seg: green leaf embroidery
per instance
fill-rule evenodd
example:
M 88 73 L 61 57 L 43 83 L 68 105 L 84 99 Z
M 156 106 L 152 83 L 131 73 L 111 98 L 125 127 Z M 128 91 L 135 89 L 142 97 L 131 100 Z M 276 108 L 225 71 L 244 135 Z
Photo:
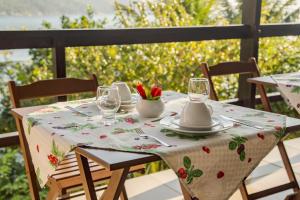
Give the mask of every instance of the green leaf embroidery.
M 35 126 L 40 124 L 39 121 L 41 119 L 36 119 L 32 117 L 29 117 L 27 120 L 28 126 L 27 130 L 28 132 L 29 135 L 31 131 L 31 128 Z
M 184 163 L 184 167 L 186 168 L 190 168 L 191 166 L 191 161 L 189 157 L 186 156 L 185 155 L 183 159 Z
M 187 184 L 191 184 L 195 177 L 196 178 L 197 178 L 203 175 L 203 171 L 199 169 L 194 169 L 194 164 L 193 166 L 191 160 L 188 156 L 184 156 L 183 159 L 183 164 L 184 168 L 182 168 L 182 167 L 178 169 L 177 174 L 178 177 L 185 180 Z
M 193 176 L 188 176 L 187 179 L 187 184 L 191 184 L 193 180 Z
M 240 160 L 243 161 L 245 160 L 246 154 L 245 156 L 245 151 L 242 151 L 240 154 Z
M 231 150 L 235 150 L 237 146 L 237 143 L 234 141 L 230 141 L 229 146 L 230 151 Z
M 190 135 L 192 136 L 185 135 L 178 133 L 175 132 L 170 130 L 165 129 L 161 129 L 160 133 L 161 132 L 166 133 L 165 135 L 168 137 L 178 137 L 180 139 L 186 139 L 190 140 L 197 141 L 201 139 L 206 139 L 206 137 L 204 136 L 194 136 Z
M 291 91 L 293 93 L 295 93 L 300 94 L 300 86 L 294 86 Z
M 238 154 L 240 161 L 244 161 L 246 157 L 245 150 L 245 146 L 244 144 L 248 139 L 244 137 L 240 136 L 232 135 L 232 139 L 229 143 L 228 145 L 229 149 L 229 150 L 234 151 L 235 149 L 237 154 Z
M 40 185 L 42 184 L 42 179 L 40 177 L 40 170 L 38 167 L 35 172 L 37 177 L 37 179 Z
M 203 174 L 202 170 L 198 169 L 196 169 L 191 172 L 194 177 L 199 177 Z

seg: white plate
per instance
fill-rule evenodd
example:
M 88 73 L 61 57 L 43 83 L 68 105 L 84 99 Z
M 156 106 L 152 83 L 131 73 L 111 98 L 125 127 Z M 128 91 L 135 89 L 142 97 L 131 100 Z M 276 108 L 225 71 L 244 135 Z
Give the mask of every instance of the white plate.
M 219 121 L 219 125 L 217 125 L 213 127 L 209 130 L 200 130 L 186 129 L 179 126 L 171 122 L 174 120 L 174 117 L 164 117 L 160 122 L 161 125 L 166 129 L 174 131 L 178 133 L 184 134 L 187 135 L 196 135 L 203 136 L 217 133 L 223 131 L 224 131 L 233 127 L 233 122 L 226 121 L 226 122 L 218 118 L 215 118 L 215 120 Z
M 170 122 L 176 125 L 181 127 L 182 129 L 193 130 L 208 130 L 215 126 L 219 125 L 220 124 L 219 120 L 215 119 L 212 119 L 212 125 L 210 126 L 193 126 L 189 127 L 180 125 L 180 118 L 178 117 L 176 118 L 172 118 L 174 119 Z

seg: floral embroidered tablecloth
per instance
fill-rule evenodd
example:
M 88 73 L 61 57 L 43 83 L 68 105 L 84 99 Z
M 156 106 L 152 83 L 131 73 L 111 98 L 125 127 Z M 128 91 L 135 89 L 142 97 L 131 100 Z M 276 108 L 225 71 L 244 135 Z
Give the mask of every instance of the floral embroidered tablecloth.
M 300 115 L 300 72 L 296 72 L 298 73 L 291 73 L 287 74 L 277 75 L 272 76 L 273 80 L 276 81 L 277 85 L 277 87 L 283 97 L 288 104 L 297 110 L 297 111 Z
M 82 145 L 105 149 L 139 152 L 147 152 L 158 154 L 176 173 L 183 184 L 193 197 L 205 200 L 227 199 L 238 187 L 244 177 L 247 177 L 263 158 L 276 144 L 283 135 L 286 120 L 284 116 L 245 108 L 213 101 L 207 101 L 213 107 L 215 116 L 221 114 L 241 120 L 246 120 L 251 123 L 265 127 L 264 131 L 237 124 L 231 129 L 209 136 L 186 136 L 162 128 L 159 122 L 151 122 L 151 119 L 143 119 L 135 112 L 119 115 L 116 124 L 112 126 L 105 126 L 100 123 L 101 119 L 97 108 L 92 99 L 78 101 L 52 104 L 38 111 L 31 113 L 23 118 L 23 123 L 33 162 L 41 187 L 47 182 L 47 178 L 53 174 L 61 161 L 75 146 Z M 163 98 L 166 102 L 166 114 L 173 112 L 179 113 L 187 100 L 185 95 L 173 92 L 164 92 Z M 141 128 L 146 134 L 151 134 L 174 146 L 166 148 L 150 138 L 140 138 L 137 133 L 137 129 Z M 66 105 L 71 106 L 89 115 L 89 117 L 75 113 L 66 109 Z

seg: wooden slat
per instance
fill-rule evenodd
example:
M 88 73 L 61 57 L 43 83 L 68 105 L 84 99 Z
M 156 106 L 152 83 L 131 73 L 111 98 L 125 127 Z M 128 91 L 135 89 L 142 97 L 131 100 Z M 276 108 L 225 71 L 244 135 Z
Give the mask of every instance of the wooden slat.
M 60 175 L 66 173 L 76 171 L 78 170 L 78 164 L 76 163 L 74 163 L 74 166 L 72 166 L 61 169 L 56 170 L 54 174 L 56 175 Z M 94 162 L 90 162 L 89 165 L 91 167 L 99 166 L 99 165 Z M 104 167 L 100 166 L 101 167 L 103 168 Z
M 294 188 L 295 187 L 295 183 L 293 182 L 289 182 L 291 183 L 288 183 L 275 187 L 262 191 L 254 193 L 249 195 L 249 200 L 253 200 L 257 199 L 270 195 L 280 192 L 290 189 Z
M 282 36 L 287 36 L 300 35 L 300 23 L 286 23 L 284 24 L 271 24 L 261 25 L 259 28 L 259 36 L 262 37 L 272 37 L 277 36 L 275 37 Z
M 79 176 L 80 174 L 79 169 L 77 164 L 76 168 L 69 169 L 71 170 L 69 171 L 65 171 L 62 173 L 53 175 L 52 177 L 55 179 L 59 181 L 61 179 L 65 179 L 76 176 Z M 95 166 L 90 167 L 91 171 L 103 171 L 105 170 L 104 167 L 103 167 L 99 165 L 95 165 Z
M 42 30 L 20 31 L 0 31 L 0 39 L 1 37 L 0 49 L 44 48 L 53 48 L 58 44 L 64 47 L 93 46 L 110 45 L 135 44 L 155 43 L 176 42 L 198 41 L 205 40 L 228 39 L 237 39 L 250 37 L 251 33 L 250 27 L 241 24 L 237 25 L 217 26 L 180 27 L 154 28 L 136 28 L 114 29 L 105 29 L 73 30 Z
M 0 134 L 0 148 L 3 147 L 7 147 L 12 146 L 19 145 L 19 139 L 18 132 L 13 132 L 9 133 L 4 133 Z
M 66 175 L 68 176 L 59 176 L 55 177 L 58 179 L 51 181 L 55 181 L 63 188 L 75 187 L 73 186 L 76 185 L 78 186 L 82 184 L 82 181 L 79 173 L 79 169 L 78 171 L 70 172 Z M 104 180 L 111 176 L 111 171 L 108 170 L 104 168 L 101 168 L 101 169 L 95 166 L 90 169 L 92 173 L 93 182 L 94 181 L 99 181 Z M 144 169 L 144 165 L 138 165 L 130 168 L 130 172 L 135 172 L 140 171 Z
M 20 86 L 16 86 L 16 88 L 17 98 L 21 100 L 24 99 L 29 99 L 41 97 L 47 97 L 64 95 L 78 93 L 85 92 L 89 91 L 96 92 L 97 85 L 97 81 L 94 79 L 86 80 L 71 78 L 66 79 L 62 78 L 61 79 L 45 80 L 38 81 L 28 85 Z

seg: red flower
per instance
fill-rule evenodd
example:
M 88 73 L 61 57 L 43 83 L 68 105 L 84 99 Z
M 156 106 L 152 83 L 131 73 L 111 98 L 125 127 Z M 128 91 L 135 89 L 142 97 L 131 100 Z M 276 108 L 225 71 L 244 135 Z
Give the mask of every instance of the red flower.
M 36 148 L 37 152 L 39 152 L 39 145 L 37 143 Z
M 160 97 L 162 92 L 161 88 L 156 86 L 153 86 L 151 90 L 151 96 L 154 97 Z
M 203 151 L 209 154 L 210 153 L 210 149 L 208 147 L 204 146 L 202 148 Z
M 177 173 L 179 177 L 179 178 L 184 179 L 187 177 L 187 173 L 185 169 L 183 168 L 179 168 Z
M 136 85 L 138 86 L 136 87 L 139 94 L 143 99 L 147 99 L 146 93 L 144 89 L 142 84 L 140 83 Z
M 57 165 L 58 163 L 58 158 L 54 155 L 50 154 L 49 156 L 48 154 L 48 159 L 52 165 Z
M 275 130 L 280 131 L 282 130 L 282 127 L 280 126 L 275 126 L 275 128 L 274 126 Z
M 223 177 L 224 177 L 224 172 L 223 171 L 219 171 L 217 174 L 217 178 L 219 179 Z
M 104 134 L 99 136 L 100 139 L 104 139 L 107 138 L 107 135 Z

